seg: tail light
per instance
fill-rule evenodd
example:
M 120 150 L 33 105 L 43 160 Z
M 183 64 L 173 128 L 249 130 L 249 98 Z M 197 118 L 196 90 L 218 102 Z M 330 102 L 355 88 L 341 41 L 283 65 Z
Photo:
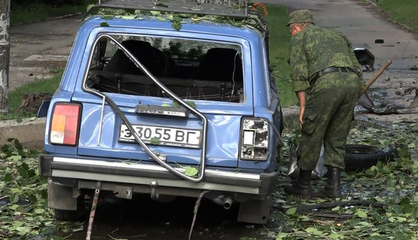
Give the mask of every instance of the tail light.
M 248 118 L 246 117 L 242 119 L 241 126 L 241 134 L 240 157 L 241 159 L 245 160 L 266 161 L 269 153 L 269 125 L 266 119 L 258 118 Z
M 52 115 L 51 127 L 50 132 L 50 142 L 53 144 L 72 145 L 76 145 L 78 139 L 79 119 L 81 106 L 78 104 L 61 103 L 57 103 L 54 108 Z

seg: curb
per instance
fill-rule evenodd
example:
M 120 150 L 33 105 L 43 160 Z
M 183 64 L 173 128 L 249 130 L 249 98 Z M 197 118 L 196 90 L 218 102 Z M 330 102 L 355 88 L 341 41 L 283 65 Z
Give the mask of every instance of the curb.
M 10 120 L 0 121 L 0 146 L 8 143 L 7 139 L 13 138 L 18 140 L 24 148 L 29 148 L 44 149 L 44 144 L 45 118 L 27 118 L 29 119 L 24 119 L 20 121 L 16 120 Z

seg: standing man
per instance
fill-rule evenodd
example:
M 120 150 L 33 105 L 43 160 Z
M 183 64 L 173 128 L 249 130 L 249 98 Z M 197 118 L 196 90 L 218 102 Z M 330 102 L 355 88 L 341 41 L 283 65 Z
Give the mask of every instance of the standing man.
M 297 95 L 300 108 L 299 124 L 302 131 L 301 141 L 299 147 L 301 156 L 298 160 L 300 171 L 298 178 L 283 189 L 288 194 L 301 196 L 306 199 L 314 195 L 320 197 L 341 198 L 340 179 L 341 172 L 345 169 L 344 157 L 346 140 L 349 132 L 354 110 L 363 82 L 361 67 L 353 51 L 352 45 L 343 34 L 329 29 L 314 26 L 312 13 L 308 10 L 298 10 L 290 13 L 288 26 L 292 37 L 290 41 L 290 63 L 293 88 Z M 312 170 L 315 169 L 323 142 L 324 144 L 324 164 L 328 170 L 328 176 L 325 188 L 314 194 L 310 184 Z

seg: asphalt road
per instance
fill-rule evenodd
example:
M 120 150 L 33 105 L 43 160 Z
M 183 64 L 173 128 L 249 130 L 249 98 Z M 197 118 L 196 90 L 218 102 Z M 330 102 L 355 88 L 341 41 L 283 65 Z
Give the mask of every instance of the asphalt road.
M 308 8 L 313 11 L 314 20 L 317 25 L 336 29 L 345 33 L 351 41 L 354 47 L 367 47 L 376 57 L 375 66 L 376 70 L 388 59 L 394 60 L 392 64 L 377 81 L 370 90 L 370 95 L 380 96 L 379 100 L 386 100 L 407 107 L 414 97 L 414 91 L 408 92 L 403 90 L 417 87 L 418 72 L 410 69 L 418 64 L 418 42 L 416 37 L 397 25 L 390 22 L 372 5 L 366 5 L 355 0 L 264 0 L 265 3 L 283 4 L 289 7 L 289 11 L 296 9 Z M 9 81 L 11 89 L 39 78 L 50 76 L 51 69 L 64 66 L 81 19 L 81 15 L 69 17 L 14 27 L 10 28 L 11 53 L 10 62 Z M 142 203 L 130 205 L 122 203 L 123 209 L 107 206 L 99 207 L 93 235 L 99 234 L 105 238 L 117 230 L 118 235 L 129 239 L 144 233 L 137 230 L 145 228 L 149 230 L 147 239 L 186 239 L 189 229 L 194 201 L 187 201 L 170 207 L 172 215 L 165 215 L 168 211 L 166 207 L 161 205 L 154 205 L 147 209 L 138 208 Z M 262 238 L 258 234 L 263 227 L 232 223 L 229 217 L 229 212 L 208 210 L 212 213 L 209 222 L 205 222 L 205 212 L 199 213 L 199 221 L 193 239 L 236 239 L 247 236 Z M 371 114 L 364 114 L 366 118 L 386 121 L 406 118 L 410 121 L 417 123 L 417 115 L 401 115 L 379 116 Z M 70 239 L 84 239 L 85 233 L 74 235 Z M 185 212 L 175 208 L 184 203 L 186 209 L 191 211 Z M 132 220 L 132 212 L 137 216 L 141 216 L 137 222 Z M 375 72 L 365 73 L 365 80 L 369 79 Z M 383 43 L 375 43 L 376 39 L 383 40 Z M 269 26 L 272 28 L 285 26 Z M 161 219 L 153 219 L 160 215 Z

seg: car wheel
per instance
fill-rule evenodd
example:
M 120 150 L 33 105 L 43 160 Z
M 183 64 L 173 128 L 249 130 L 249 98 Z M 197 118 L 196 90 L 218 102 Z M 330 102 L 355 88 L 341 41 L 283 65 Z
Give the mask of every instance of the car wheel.
M 359 172 L 367 169 L 377 164 L 378 161 L 389 162 L 394 160 L 395 152 L 396 154 L 396 148 L 386 152 L 381 150 L 377 147 L 365 145 L 354 145 L 346 144 L 346 154 L 344 158 L 345 164 L 346 165 L 345 172 Z

